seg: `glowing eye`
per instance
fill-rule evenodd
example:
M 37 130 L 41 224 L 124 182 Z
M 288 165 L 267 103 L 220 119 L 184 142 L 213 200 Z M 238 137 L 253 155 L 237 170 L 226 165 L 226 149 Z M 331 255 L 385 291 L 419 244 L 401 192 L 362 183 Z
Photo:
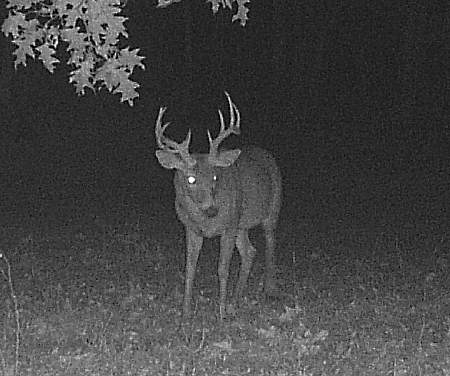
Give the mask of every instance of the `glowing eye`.
M 218 179 L 217 175 L 214 175 L 213 178 L 214 181 L 217 181 Z
M 196 178 L 193 176 L 188 176 L 187 179 L 188 183 L 191 185 L 196 183 Z

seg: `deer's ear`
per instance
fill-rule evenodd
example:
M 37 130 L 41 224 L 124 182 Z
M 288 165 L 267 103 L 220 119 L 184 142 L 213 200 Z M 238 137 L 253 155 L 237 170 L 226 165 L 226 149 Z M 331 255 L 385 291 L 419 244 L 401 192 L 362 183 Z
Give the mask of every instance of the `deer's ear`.
M 241 152 L 241 150 L 239 149 L 235 149 L 233 150 L 228 150 L 220 151 L 216 157 L 215 157 L 213 162 L 215 166 L 222 167 L 228 167 L 235 163 Z
M 182 170 L 185 168 L 185 164 L 179 154 L 176 154 L 172 152 L 163 150 L 157 150 L 155 154 L 161 166 L 167 169 L 175 169 Z

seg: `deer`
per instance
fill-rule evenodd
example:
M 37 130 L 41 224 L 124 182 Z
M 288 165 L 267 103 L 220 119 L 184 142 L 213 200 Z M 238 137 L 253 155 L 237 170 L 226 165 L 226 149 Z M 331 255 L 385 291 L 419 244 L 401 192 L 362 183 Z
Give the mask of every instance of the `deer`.
M 237 303 L 242 296 L 249 276 L 256 250 L 249 238 L 249 230 L 260 225 L 263 230 L 266 244 L 265 255 L 264 292 L 270 296 L 276 294 L 275 267 L 274 253 L 276 244 L 275 232 L 280 209 L 282 188 L 280 171 L 274 158 L 268 151 L 254 146 L 240 149 L 222 150 L 219 146 L 228 136 L 240 134 L 240 112 L 226 91 L 230 114 L 229 126 L 225 127 L 224 116 L 219 108 L 220 130 L 218 136 L 213 139 L 209 130 L 207 132 L 209 143 L 209 154 L 190 154 L 189 147 L 191 136 L 190 128 L 185 139 L 180 144 L 166 137 L 164 133 L 171 122 L 162 125 L 162 119 L 167 107 L 161 107 L 156 121 L 155 134 L 158 149 L 155 154 L 160 165 L 165 169 L 174 170 L 175 208 L 178 218 L 185 227 L 186 245 L 186 263 L 183 308 L 183 317 L 189 317 L 192 313 L 192 292 L 199 253 L 202 247 L 204 238 L 220 237 L 220 250 L 218 266 L 219 292 L 219 315 L 222 320 L 233 308 L 235 304 L 226 305 L 230 263 L 235 247 L 239 253 L 241 261 L 239 274 L 234 293 L 233 303 Z

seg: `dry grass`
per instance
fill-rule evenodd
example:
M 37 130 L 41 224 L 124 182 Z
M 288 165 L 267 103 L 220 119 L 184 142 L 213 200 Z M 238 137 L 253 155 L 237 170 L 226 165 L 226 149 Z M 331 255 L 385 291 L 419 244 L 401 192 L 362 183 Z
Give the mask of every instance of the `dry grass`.
M 315 237 L 304 234 L 302 239 L 279 240 L 289 257 L 280 260 L 280 283 L 286 294 L 277 301 L 264 301 L 259 292 L 260 264 L 256 265 L 250 283 L 250 294 L 234 316 L 222 322 L 218 318 L 215 258 L 201 259 L 195 293 L 195 315 L 189 322 L 182 319 L 180 310 L 183 286 L 183 241 L 167 235 L 165 241 L 151 230 L 133 224 L 116 227 L 102 225 L 85 230 L 67 229 L 50 234 L 9 228 L 1 229 L 2 271 L 3 280 L 0 285 L 1 319 L 0 375 L 11 375 L 317 375 L 450 375 L 450 251 L 448 234 L 429 234 L 422 232 L 393 233 L 362 231 L 333 232 Z

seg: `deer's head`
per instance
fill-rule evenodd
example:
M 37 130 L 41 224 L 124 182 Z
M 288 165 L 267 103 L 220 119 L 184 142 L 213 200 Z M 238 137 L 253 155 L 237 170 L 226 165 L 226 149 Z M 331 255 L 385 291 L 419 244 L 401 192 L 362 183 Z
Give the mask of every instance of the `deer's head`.
M 221 183 L 220 180 L 221 175 L 220 170 L 231 166 L 237 159 L 242 151 L 238 149 L 230 150 L 219 150 L 220 143 L 232 133 L 236 134 L 240 134 L 240 114 L 235 104 L 233 103 L 229 94 L 225 92 L 228 100 L 230 113 L 230 124 L 226 129 L 222 112 L 218 110 L 220 122 L 220 131 L 218 136 L 214 140 L 208 129 L 208 136 L 210 147 L 208 154 L 189 154 L 189 146 L 191 138 L 191 131 L 190 129 L 184 141 L 180 143 L 171 140 L 164 136 L 164 132 L 170 123 L 166 123 L 162 126 L 162 118 L 166 110 L 165 106 L 160 109 L 156 123 L 155 132 L 157 144 L 160 149 L 156 151 L 156 156 L 160 164 L 167 169 L 174 169 L 177 171 L 176 184 L 180 185 L 183 192 L 205 216 L 214 217 L 217 213 L 218 209 L 215 205 L 215 200 L 216 192 Z

